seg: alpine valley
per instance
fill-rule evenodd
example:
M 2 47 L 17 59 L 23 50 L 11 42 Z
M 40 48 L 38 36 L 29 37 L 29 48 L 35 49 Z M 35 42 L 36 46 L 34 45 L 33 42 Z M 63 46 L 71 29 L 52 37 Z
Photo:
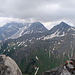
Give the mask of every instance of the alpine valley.
M 8 23 L 2 27 L 0 27 L 0 54 L 6 54 L 4 55 L 9 56 L 14 59 L 19 66 L 21 70 L 24 75 L 42 75 L 42 73 L 55 67 L 62 65 L 66 60 L 70 59 L 70 58 L 75 56 L 74 53 L 75 55 L 75 28 L 73 27 L 72 27 L 64 22 L 59 23 L 61 24 L 55 25 L 52 29 L 48 30 L 49 29 L 45 28 L 43 24 L 39 22 L 29 23 L 20 23 L 10 22 L 12 23 Z

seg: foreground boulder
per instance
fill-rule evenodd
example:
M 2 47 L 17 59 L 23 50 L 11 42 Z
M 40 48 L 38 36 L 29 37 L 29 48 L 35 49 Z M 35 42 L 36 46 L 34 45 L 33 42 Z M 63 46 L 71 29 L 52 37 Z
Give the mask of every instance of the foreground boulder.
M 75 60 L 73 59 L 68 60 L 70 61 L 66 61 L 64 65 L 60 67 L 57 67 L 48 71 L 45 72 L 41 75 L 75 75 Z
M 0 55 L 0 75 L 22 75 L 21 71 L 18 66 L 13 59 L 7 56 L 7 57 L 4 55 Z

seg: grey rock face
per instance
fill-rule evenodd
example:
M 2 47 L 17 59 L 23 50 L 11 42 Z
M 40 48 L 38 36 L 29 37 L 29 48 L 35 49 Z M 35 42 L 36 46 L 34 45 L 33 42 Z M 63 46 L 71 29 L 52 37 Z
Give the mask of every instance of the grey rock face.
M 18 66 L 12 58 L 8 57 L 7 57 L 4 55 L 0 55 L 0 75 L 22 75 L 21 71 Z
M 43 73 L 43 75 L 60 75 L 63 70 L 63 67 L 57 67 L 55 68 L 50 70 Z
M 44 72 L 43 75 L 75 75 L 75 60 L 73 59 L 68 60 L 70 61 L 66 61 L 66 62 L 63 66 L 59 67 L 57 67 L 48 71 Z
M 61 67 L 57 67 L 51 70 L 44 72 L 43 75 L 75 75 L 75 74 L 71 74 L 66 68 L 67 67 L 63 66 Z

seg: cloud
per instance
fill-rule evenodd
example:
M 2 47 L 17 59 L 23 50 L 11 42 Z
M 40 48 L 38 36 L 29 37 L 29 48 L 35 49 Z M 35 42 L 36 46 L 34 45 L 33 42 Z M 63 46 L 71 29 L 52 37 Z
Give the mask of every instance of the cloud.
M 16 19 L 21 20 L 25 20 L 23 21 L 28 22 L 39 21 L 44 23 L 44 21 L 47 25 L 48 23 L 51 24 L 49 23 L 50 21 L 52 25 L 53 22 L 64 20 L 68 22 L 71 22 L 74 26 L 75 24 L 75 20 L 74 22 L 75 18 L 75 15 L 74 17 L 75 13 L 75 0 L 0 0 L 0 16 L 1 18 L 5 17 L 3 18 L 8 18 L 10 19 L 8 20 L 12 20 L 10 18 L 13 18 L 14 20 Z M 6 19 L 4 19 L 5 21 L 6 23 Z

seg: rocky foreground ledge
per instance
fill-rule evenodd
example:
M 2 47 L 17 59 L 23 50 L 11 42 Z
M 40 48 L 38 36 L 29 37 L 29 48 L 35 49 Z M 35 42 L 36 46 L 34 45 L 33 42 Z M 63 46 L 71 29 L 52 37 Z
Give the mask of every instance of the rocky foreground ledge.
M 22 75 L 22 73 L 18 66 L 13 59 L 8 56 L 7 57 L 4 55 L 0 55 L 0 75 Z
M 75 60 L 73 59 L 69 59 L 71 60 L 66 61 L 64 65 L 60 67 L 57 67 L 48 71 L 45 72 L 41 75 L 75 75 Z

